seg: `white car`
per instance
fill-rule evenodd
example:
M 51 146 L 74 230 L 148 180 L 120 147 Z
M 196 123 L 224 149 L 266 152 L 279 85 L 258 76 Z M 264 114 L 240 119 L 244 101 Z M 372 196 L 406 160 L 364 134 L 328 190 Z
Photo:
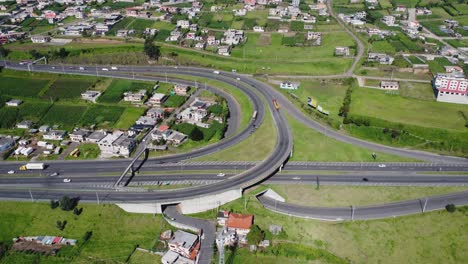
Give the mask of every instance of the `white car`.
M 66 183 L 70 183 L 71 181 L 72 180 L 67 178 L 62 180 L 64 181 L 62 182 Z
M 232 73 L 236 73 L 238 71 L 236 69 L 232 69 Z
M 102 68 L 102 71 L 109 71 L 109 69 L 107 68 Z
M 225 173 L 218 173 L 217 176 L 220 177 L 224 177 L 225 175 Z
M 384 168 L 387 166 L 384 164 L 379 164 L 378 167 L 380 168 Z
M 15 174 L 15 171 L 14 170 L 10 170 L 9 172 L 8 170 L 8 174 Z
M 83 71 L 84 69 L 84 67 L 79 67 L 79 70 Z
M 213 71 L 214 74 L 220 74 L 220 72 L 218 71 Z
M 294 177 L 291 179 L 296 180 L 300 180 L 302 178 L 298 177 Z
M 118 70 L 118 68 L 116 67 L 111 67 L 111 70 Z
M 236 80 L 240 81 L 240 78 L 238 77 L 237 76 Z

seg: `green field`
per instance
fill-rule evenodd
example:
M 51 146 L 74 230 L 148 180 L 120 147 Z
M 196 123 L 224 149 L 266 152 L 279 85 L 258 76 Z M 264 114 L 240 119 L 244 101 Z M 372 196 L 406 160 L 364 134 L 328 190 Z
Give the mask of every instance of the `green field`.
M 146 109 L 145 108 L 141 108 L 127 107 L 120 116 L 119 121 L 118 119 L 117 123 L 113 126 L 118 129 L 123 129 L 125 130 L 130 128 L 140 116 L 144 113 Z
M 351 114 L 373 117 L 386 120 L 397 123 L 409 124 L 424 127 L 430 127 L 451 130 L 462 131 L 466 131 L 465 125 L 465 121 L 458 113 L 458 111 L 463 111 L 468 113 L 468 106 L 458 104 L 454 104 L 435 102 L 422 101 L 388 94 L 384 91 L 361 88 L 356 88 L 353 92 L 351 108 Z
M 123 97 L 123 92 L 133 91 L 137 91 L 143 89 L 150 90 L 153 86 L 152 84 L 144 82 L 137 82 L 129 80 L 114 79 L 104 93 L 99 97 L 98 101 L 104 103 L 118 103 Z
M 334 161 L 339 162 L 369 162 L 374 161 L 372 157 L 372 152 L 374 151 L 338 141 L 313 130 L 307 127 L 298 121 L 287 115 L 288 122 L 291 128 L 293 134 L 294 150 L 293 155 L 291 158 L 292 161 L 323 161 L 330 162 Z M 410 159 L 382 153 L 377 153 L 377 157 L 376 162 L 412 161 L 415 161 Z
M 386 186 L 327 186 L 321 185 L 318 189 L 316 185 L 307 185 L 292 184 L 288 185 L 267 185 L 285 198 L 287 202 L 295 204 L 309 206 L 340 207 L 344 207 L 352 205 L 357 206 L 363 206 L 414 199 L 424 197 L 468 190 L 468 187 L 422 187 L 398 186 L 396 187 Z
M 264 120 L 262 124 L 253 134 L 243 141 L 236 145 L 207 156 L 195 159 L 195 160 L 210 161 L 257 161 L 265 159 L 273 150 L 276 144 L 276 130 L 270 113 L 266 112 Z M 253 149 L 252 146 L 256 146 Z
M 129 262 L 127 263 L 132 264 L 149 264 L 160 263 L 161 261 L 161 256 L 154 254 L 144 252 L 136 250 L 132 255 Z
M 440 211 L 395 218 L 379 220 L 346 222 L 342 223 L 326 222 L 297 218 L 271 212 L 263 208 L 253 195 L 265 188 L 258 188 L 258 190 L 246 194 L 244 198 L 235 201 L 221 206 L 222 209 L 245 213 L 255 214 L 255 224 L 259 225 L 263 230 L 267 230 L 271 224 L 283 226 L 284 233 L 279 236 L 271 236 L 273 245 L 285 243 L 292 243 L 298 246 L 306 246 L 316 249 L 323 249 L 351 263 L 379 263 L 383 264 L 406 263 L 410 262 L 414 264 L 439 263 L 465 263 L 468 259 L 468 253 L 465 242 L 468 238 L 466 230 L 466 222 L 468 218 L 468 207 L 451 214 L 445 211 Z M 258 261 L 253 263 L 276 263 L 272 256 L 268 262 L 259 252 L 259 257 L 252 253 L 246 257 L 240 258 L 238 262 L 234 259 L 234 263 L 251 263 L 251 259 Z M 280 263 L 324 263 L 321 261 L 315 262 L 299 260 L 293 258 Z M 197 216 L 214 219 L 217 211 L 210 211 Z M 282 253 L 278 259 L 283 260 Z M 249 262 L 242 262 L 247 259 Z
M 164 103 L 163 102 L 164 107 L 175 108 L 176 108 L 182 105 L 187 99 L 185 96 L 174 95 L 170 95 Z
M 97 144 L 89 143 L 83 143 L 78 146 L 79 153 L 80 153 L 78 157 L 68 156 L 65 158 L 68 160 L 75 160 L 77 159 L 81 160 L 90 159 L 94 159 L 98 158 L 101 152 L 100 149 Z
M 86 126 L 97 125 L 101 128 L 111 128 L 119 119 L 123 112 L 124 112 L 125 108 L 117 106 L 91 105 L 88 109 L 82 118 L 80 122 L 81 124 Z
M 19 121 L 26 120 L 30 120 L 34 122 L 39 122 L 43 115 L 46 114 L 49 109 L 52 105 L 51 103 L 47 102 L 26 102 L 21 105 L 20 104 L 19 111 Z
M 87 77 L 86 79 L 83 78 L 77 79 L 66 77 L 60 77 L 55 81 L 54 81 L 47 91 L 43 96 L 44 99 L 52 99 L 56 100 L 63 99 L 75 99 L 80 98 L 81 94 L 90 88 L 96 81 L 95 79 Z
M 41 123 L 51 125 L 61 125 L 65 126 L 60 129 L 66 129 L 78 124 L 81 118 L 87 109 L 87 106 L 80 106 L 64 105 L 54 104 L 49 110 L 43 118 L 42 117 Z
M 12 238 L 20 236 L 55 235 L 78 240 L 79 246 L 64 249 L 55 257 L 23 253 L 14 253 L 8 252 L 0 261 L 2 263 L 86 263 L 91 262 L 124 263 L 130 255 L 136 245 L 149 250 L 154 246 L 156 239 L 162 230 L 170 229 L 166 222 L 159 216 L 139 214 L 130 214 L 123 211 L 115 205 L 105 205 L 82 204 L 78 206 L 84 209 L 81 215 L 76 216 L 71 212 L 65 212 L 58 208 L 52 210 L 48 203 L 1 202 L 0 207 L 0 231 L 0 242 L 11 244 Z M 55 224 L 57 220 L 69 222 L 64 230 L 60 231 Z M 92 238 L 82 245 L 82 239 L 86 231 L 93 231 Z
M 22 97 L 36 97 L 43 88 L 47 85 L 50 80 L 42 79 L 33 79 L 21 78 L 5 76 L 0 76 L 1 79 L 0 84 L 0 95 L 6 95 Z

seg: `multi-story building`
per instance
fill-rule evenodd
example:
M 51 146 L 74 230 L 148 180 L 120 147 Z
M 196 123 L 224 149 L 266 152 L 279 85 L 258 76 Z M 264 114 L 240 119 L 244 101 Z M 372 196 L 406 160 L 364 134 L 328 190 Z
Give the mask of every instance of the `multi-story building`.
M 182 256 L 194 260 L 200 248 L 200 244 L 199 237 L 196 235 L 179 230 L 177 230 L 172 238 L 168 241 L 169 249 L 172 251 L 177 253 Z
M 465 78 L 463 74 L 451 73 L 453 74 L 446 74 L 438 73 L 433 80 L 433 86 L 437 93 L 437 101 L 441 102 L 445 102 L 463 104 L 468 104 L 468 79 Z
M 134 139 L 130 138 L 124 133 L 120 131 L 116 131 L 113 133 L 107 135 L 98 142 L 98 145 L 102 153 L 114 156 L 120 156 L 129 157 L 131 152 L 132 152 L 136 145 Z

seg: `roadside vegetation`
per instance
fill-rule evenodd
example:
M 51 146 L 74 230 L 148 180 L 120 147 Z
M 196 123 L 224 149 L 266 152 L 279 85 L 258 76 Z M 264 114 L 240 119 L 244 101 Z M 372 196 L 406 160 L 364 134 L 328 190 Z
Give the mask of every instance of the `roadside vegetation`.
M 46 203 L 12 202 L 0 202 L 0 216 L 2 220 L 0 224 L 0 242 L 10 248 L 13 238 L 20 236 L 32 236 L 45 235 L 60 236 L 78 240 L 78 244 L 74 246 L 68 246 L 59 251 L 58 256 L 49 256 L 8 251 L 0 259 L 0 263 L 31 263 L 35 262 L 58 263 L 109 262 L 125 262 L 137 245 L 146 249 L 152 249 L 155 245 L 156 239 L 161 231 L 171 229 L 161 216 L 138 214 L 129 214 L 114 205 L 105 204 L 101 205 L 85 204 L 78 204 L 82 211 L 78 216 L 73 210 L 67 211 L 52 209 L 50 204 Z M 67 222 L 62 231 L 57 226 L 57 220 L 62 223 Z M 87 241 L 85 239 L 87 232 L 92 232 Z

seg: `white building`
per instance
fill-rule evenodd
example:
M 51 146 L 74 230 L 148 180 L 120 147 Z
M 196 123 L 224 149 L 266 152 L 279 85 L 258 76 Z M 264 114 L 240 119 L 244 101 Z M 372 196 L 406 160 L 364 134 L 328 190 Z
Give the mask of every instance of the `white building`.
M 136 145 L 134 139 L 127 137 L 122 131 L 116 131 L 111 134 L 107 135 L 98 142 L 98 145 L 102 153 L 105 154 L 115 156 L 120 156 L 129 157 L 131 152 L 132 152 Z
M 94 91 L 90 90 L 91 91 L 87 91 L 81 94 L 81 98 L 84 100 L 90 101 L 95 103 L 97 99 L 101 94 L 102 93 L 98 91 Z
M 433 80 L 433 85 L 437 92 L 437 101 L 441 102 L 445 102 L 463 104 L 468 104 L 468 79 L 465 78 L 463 74 L 451 73 L 453 74 L 446 74 L 438 73 Z
M 396 81 L 381 81 L 380 86 L 381 89 L 390 90 L 398 90 L 399 88 L 399 83 Z
M 50 42 L 51 38 L 50 36 L 31 36 L 31 41 L 34 43 L 45 43 Z

